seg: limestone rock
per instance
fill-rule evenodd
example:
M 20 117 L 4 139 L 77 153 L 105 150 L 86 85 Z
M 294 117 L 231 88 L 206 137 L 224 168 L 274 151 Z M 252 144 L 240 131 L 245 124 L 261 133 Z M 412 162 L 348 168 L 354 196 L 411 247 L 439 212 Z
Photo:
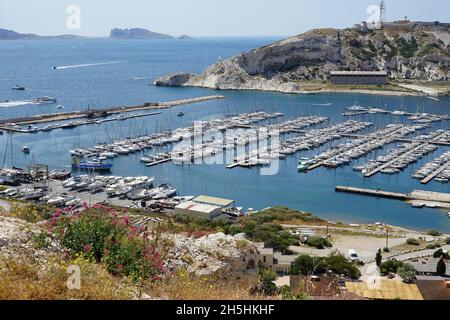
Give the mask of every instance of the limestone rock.
M 209 67 L 202 74 L 179 73 L 163 77 L 155 81 L 155 85 L 164 86 L 194 86 L 215 89 L 225 89 L 242 90 L 247 89 L 285 92 L 287 93 L 300 92 L 299 81 L 311 80 L 320 81 L 327 80 L 330 71 L 341 70 L 386 70 L 391 78 L 419 80 L 424 81 L 447 80 L 450 74 L 450 29 L 429 30 L 419 27 L 402 31 L 388 29 L 365 33 L 353 28 L 343 30 L 329 29 L 314 30 L 247 52 L 219 62 Z
M 170 269 L 178 269 L 182 268 L 198 276 L 218 274 L 224 277 L 231 276 L 235 277 L 238 276 L 253 275 L 257 272 L 258 262 L 258 255 L 256 246 L 252 243 L 239 237 L 228 236 L 222 233 L 217 233 L 197 239 L 180 234 L 168 235 L 174 244 L 170 251 L 166 260 L 166 266 Z

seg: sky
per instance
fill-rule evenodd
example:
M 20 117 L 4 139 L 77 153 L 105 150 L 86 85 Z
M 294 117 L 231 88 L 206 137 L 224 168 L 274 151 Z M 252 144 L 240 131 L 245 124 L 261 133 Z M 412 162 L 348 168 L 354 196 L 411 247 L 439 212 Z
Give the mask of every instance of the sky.
M 298 34 L 313 28 L 321 28 L 325 27 L 344 28 L 368 19 L 367 7 L 379 4 L 379 0 L 207 0 L 32 0 L 0 0 L 0 28 L 10 29 L 23 33 L 36 33 L 41 35 L 74 34 L 89 36 L 107 36 L 113 27 L 128 28 L 138 27 L 173 35 L 187 34 L 193 36 L 288 36 Z M 386 20 L 396 20 L 406 17 L 413 20 L 450 22 L 450 0 L 386 0 Z M 80 10 L 67 14 L 67 8 L 75 4 Z M 70 28 L 66 27 L 69 19 Z

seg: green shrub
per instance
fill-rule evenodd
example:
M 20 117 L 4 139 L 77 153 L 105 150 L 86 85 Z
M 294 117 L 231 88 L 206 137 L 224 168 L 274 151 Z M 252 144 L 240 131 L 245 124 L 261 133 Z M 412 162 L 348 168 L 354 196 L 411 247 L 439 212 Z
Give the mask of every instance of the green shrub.
M 426 249 L 430 249 L 428 250 L 435 249 L 436 248 L 435 244 L 428 244 L 426 247 Z
M 450 258 L 448 253 L 444 253 L 443 249 L 441 249 L 437 250 L 433 255 L 433 258 L 437 258 L 444 257 L 445 259 L 449 259 Z
M 427 235 L 437 237 L 437 236 L 441 236 L 442 235 L 439 231 L 435 230 L 429 230 L 425 233 L 427 233 Z
M 332 247 L 332 245 L 330 241 L 328 239 L 320 237 L 316 237 L 312 236 L 314 237 L 309 237 L 307 242 L 306 244 L 311 247 L 314 247 L 318 249 L 323 249 Z
M 124 237 L 115 245 L 110 247 L 103 260 L 106 263 L 107 269 L 112 274 L 117 276 L 124 275 L 128 276 L 135 280 L 144 279 L 151 279 L 158 276 L 163 267 L 161 259 L 157 250 L 151 245 L 144 243 L 145 240 L 141 238 L 133 238 Z
M 299 255 L 295 260 L 291 269 L 291 275 L 319 275 L 325 273 L 327 269 L 326 259 L 321 257 L 315 257 L 307 255 Z
M 400 267 L 398 268 L 397 273 L 402 279 L 405 283 L 410 284 L 414 283 L 414 282 L 416 278 L 416 271 L 414 267 L 412 265 L 405 263 Z
M 295 260 L 291 269 L 291 274 L 296 275 L 319 275 L 324 274 L 328 269 L 336 274 L 341 275 L 354 279 L 358 279 L 361 275 L 361 274 L 357 267 L 344 256 L 341 254 L 336 252 L 331 254 L 327 257 L 315 257 L 307 255 L 301 255 Z
M 327 268 L 332 271 L 336 274 L 341 275 L 341 274 L 347 277 L 354 279 L 358 279 L 361 275 L 359 269 L 352 264 L 346 257 L 339 253 L 334 253 L 326 258 Z
M 45 232 L 41 231 L 41 232 L 33 236 L 32 240 L 33 240 L 35 248 L 38 249 L 45 249 L 49 247 L 50 245 L 50 241 L 48 238 L 48 234 Z
M 380 270 L 382 275 L 386 275 L 390 273 L 397 273 L 399 267 L 403 266 L 403 262 L 395 260 L 390 260 L 383 262 L 380 267 Z
M 410 42 L 409 40 L 409 42 L 402 38 L 397 39 L 397 45 L 399 49 L 401 55 L 405 58 L 412 58 L 415 54 L 417 51 L 419 47 L 417 41 L 413 36 Z
M 277 288 L 274 282 L 277 278 L 277 274 L 272 270 L 268 268 L 263 268 L 261 269 L 260 270 L 259 275 L 261 290 L 265 295 L 271 295 L 275 294 Z
M 447 245 L 450 244 L 450 237 L 447 237 L 444 241 Z
M 410 239 L 407 239 L 406 243 L 409 245 L 419 246 L 420 244 L 420 242 L 416 239 L 412 238 L 408 238 Z

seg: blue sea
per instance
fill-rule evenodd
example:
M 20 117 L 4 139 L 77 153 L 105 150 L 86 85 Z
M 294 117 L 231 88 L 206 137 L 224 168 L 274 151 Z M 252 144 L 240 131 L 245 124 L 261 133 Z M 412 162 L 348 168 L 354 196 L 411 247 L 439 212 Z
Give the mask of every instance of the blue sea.
M 8 118 L 37 114 L 59 112 L 55 105 L 31 105 L 26 102 L 37 97 L 50 96 L 57 98 L 67 111 L 140 104 L 155 101 L 164 101 L 218 94 L 225 95 L 226 99 L 178 107 L 163 111 L 160 115 L 148 117 L 34 134 L 13 134 L 13 152 L 7 151 L 7 134 L 0 135 L 0 165 L 24 167 L 31 162 L 46 163 L 53 169 L 67 169 L 70 165 L 69 150 L 77 146 L 85 147 L 114 138 L 140 135 L 186 126 L 197 120 L 221 119 L 226 115 L 259 110 L 270 112 L 283 112 L 285 116 L 283 120 L 305 115 L 326 116 L 331 120 L 324 125 L 346 121 L 342 114 L 346 107 L 358 103 L 364 106 L 377 106 L 392 110 L 400 109 L 440 114 L 450 114 L 449 98 L 436 101 L 421 97 L 395 97 L 349 94 L 294 95 L 251 91 L 219 91 L 197 88 L 162 88 L 151 85 L 155 78 L 176 71 L 199 72 L 216 61 L 273 42 L 276 38 L 203 38 L 192 40 L 116 40 L 100 39 L 76 40 L 0 41 L 0 118 Z M 156 177 L 156 183 L 170 183 L 178 188 L 179 194 L 186 195 L 205 194 L 233 199 L 239 207 L 261 209 L 278 204 L 311 212 L 326 219 L 354 223 L 369 223 L 380 222 L 423 230 L 432 228 L 450 233 L 450 221 L 445 212 L 433 209 L 414 209 L 399 201 L 335 193 L 336 184 L 403 192 L 410 192 L 416 189 L 450 192 L 450 185 L 433 182 L 424 186 L 411 177 L 411 173 L 449 149 L 442 147 L 398 175 L 389 176 L 380 174 L 368 179 L 363 178 L 360 173 L 352 171 L 352 165 L 360 164 L 386 152 L 392 145 L 372 153 L 349 166 L 331 170 L 323 168 L 304 174 L 298 173 L 296 168 L 300 158 L 317 154 L 337 141 L 316 150 L 299 153 L 281 161 L 279 173 L 273 176 L 263 176 L 258 169 L 226 169 L 224 165 L 205 165 L 177 166 L 171 163 L 149 168 L 139 162 L 140 154 L 115 159 L 112 175 L 151 175 Z M 352 119 L 373 122 L 375 126 L 366 131 L 372 131 L 391 123 L 411 123 L 405 118 L 381 115 L 364 115 Z M 432 125 L 432 129 L 450 129 L 448 121 Z M 32 149 L 31 155 L 24 155 L 20 150 L 24 144 Z M 10 90 L 15 84 L 25 85 L 26 91 Z M 178 111 L 184 111 L 186 117 L 177 117 Z

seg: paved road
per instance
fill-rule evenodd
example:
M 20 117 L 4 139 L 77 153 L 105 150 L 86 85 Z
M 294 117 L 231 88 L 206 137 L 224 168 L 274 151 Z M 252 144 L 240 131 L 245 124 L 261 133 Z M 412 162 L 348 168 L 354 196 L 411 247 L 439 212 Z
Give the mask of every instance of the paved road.
M 434 249 L 427 249 L 415 252 L 400 254 L 388 256 L 385 257 L 388 258 L 394 258 L 400 261 L 404 261 L 424 257 L 428 257 L 433 255 L 438 249 L 438 248 Z M 443 245 L 441 249 L 445 251 L 446 250 L 450 250 L 450 245 Z

